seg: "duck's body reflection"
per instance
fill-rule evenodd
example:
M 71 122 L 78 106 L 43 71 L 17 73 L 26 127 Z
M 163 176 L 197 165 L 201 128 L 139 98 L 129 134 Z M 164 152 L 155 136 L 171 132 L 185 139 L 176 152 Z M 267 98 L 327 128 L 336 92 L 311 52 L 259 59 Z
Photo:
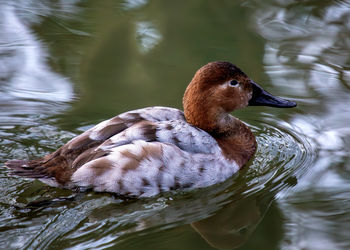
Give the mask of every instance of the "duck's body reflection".
M 248 239 L 262 219 L 264 215 L 271 203 L 272 198 L 246 197 L 248 198 L 240 197 L 240 198 L 233 200 L 214 215 L 208 218 L 192 223 L 191 226 L 212 246 L 219 249 L 231 249 L 236 248 L 244 244 Z
M 257 193 L 246 196 L 242 192 L 226 191 L 237 189 L 233 180 L 218 186 L 188 194 L 183 194 L 172 198 L 168 196 L 141 200 L 118 200 L 113 196 L 105 194 L 90 194 L 82 193 L 76 194 L 74 199 L 71 195 L 65 199 L 54 199 L 37 202 L 32 202 L 26 207 L 33 210 L 32 217 L 40 210 L 44 210 L 48 207 L 63 206 L 78 202 L 83 210 L 74 214 L 62 214 L 57 222 L 52 224 L 52 231 L 56 230 L 57 224 L 75 223 L 79 224 L 87 219 L 88 224 L 108 225 L 115 225 L 100 235 L 101 240 L 113 238 L 114 246 L 121 243 L 126 235 L 149 235 L 156 234 L 164 231 L 164 227 L 177 229 L 188 224 L 211 246 L 220 249 L 233 249 L 242 246 L 250 237 L 263 218 L 273 199 L 273 194 Z M 49 225 L 44 234 L 38 237 L 47 237 L 51 230 Z M 75 222 L 70 221 L 72 217 L 76 218 Z M 129 239 L 134 240 L 135 236 Z

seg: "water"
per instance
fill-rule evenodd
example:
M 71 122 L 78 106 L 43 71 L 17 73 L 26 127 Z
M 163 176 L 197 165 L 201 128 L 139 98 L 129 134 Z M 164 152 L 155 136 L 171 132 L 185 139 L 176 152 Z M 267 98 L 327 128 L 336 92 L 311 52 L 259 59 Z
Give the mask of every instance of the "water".
M 287 110 L 262 107 L 247 108 L 234 114 L 249 125 L 256 135 L 259 146 L 254 159 L 239 173 L 224 183 L 208 188 L 185 193 L 174 193 L 137 201 L 122 201 L 108 194 L 80 193 L 48 187 L 37 181 L 11 176 L 8 169 L 0 167 L 0 248 L 101 249 L 105 248 L 128 249 L 267 249 L 349 249 L 350 217 L 348 212 L 350 208 L 350 108 L 350 1 L 344 1 L 240 1 L 200 1 L 192 0 L 187 2 L 134 0 L 122 1 L 23 1 L 2 0 L 0 6 L 0 165 L 9 159 L 37 158 L 53 151 L 73 137 L 100 121 L 128 110 L 154 105 L 170 106 L 180 108 L 182 95 L 195 70 L 209 61 L 228 60 L 240 66 L 246 73 L 272 93 L 296 100 L 299 107 Z

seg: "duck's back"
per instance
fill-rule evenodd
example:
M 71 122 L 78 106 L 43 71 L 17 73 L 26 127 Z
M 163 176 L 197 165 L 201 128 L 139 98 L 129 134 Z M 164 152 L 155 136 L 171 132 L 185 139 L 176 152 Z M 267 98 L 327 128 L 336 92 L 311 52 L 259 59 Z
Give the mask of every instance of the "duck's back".
M 91 188 L 96 191 L 111 192 L 127 196 L 153 196 L 160 192 L 169 190 L 209 186 L 226 179 L 239 169 L 235 162 L 226 160 L 223 156 L 220 148 L 214 138 L 206 132 L 187 123 L 182 111 L 173 108 L 157 107 L 151 107 L 127 112 L 99 124 L 74 138 L 55 152 L 38 160 L 28 161 L 11 161 L 7 163 L 8 167 L 15 169 L 15 174 L 28 177 L 37 178 L 44 182 L 55 186 Z

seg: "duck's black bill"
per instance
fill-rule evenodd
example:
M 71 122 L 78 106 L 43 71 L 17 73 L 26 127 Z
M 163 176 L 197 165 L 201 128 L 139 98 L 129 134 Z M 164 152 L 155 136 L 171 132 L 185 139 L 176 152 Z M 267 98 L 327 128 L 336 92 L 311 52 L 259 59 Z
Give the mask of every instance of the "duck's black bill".
M 252 81 L 251 82 L 251 83 L 253 87 L 253 94 L 251 99 L 249 102 L 249 106 L 266 106 L 282 108 L 290 108 L 298 106 L 295 102 L 280 98 L 272 95 L 266 91 L 256 83 Z

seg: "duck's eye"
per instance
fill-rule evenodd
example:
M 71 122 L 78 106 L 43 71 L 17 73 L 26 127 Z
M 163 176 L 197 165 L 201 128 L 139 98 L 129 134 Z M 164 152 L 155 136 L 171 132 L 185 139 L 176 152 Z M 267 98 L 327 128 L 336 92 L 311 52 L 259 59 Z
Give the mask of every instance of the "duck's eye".
M 233 86 L 234 87 L 238 85 L 240 83 L 236 80 L 231 80 L 230 82 L 230 86 Z

